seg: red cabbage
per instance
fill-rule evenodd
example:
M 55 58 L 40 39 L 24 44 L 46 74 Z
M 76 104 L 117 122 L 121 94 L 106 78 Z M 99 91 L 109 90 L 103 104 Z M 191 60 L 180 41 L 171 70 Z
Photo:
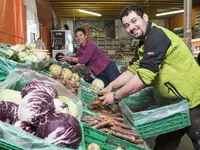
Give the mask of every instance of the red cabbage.
M 50 143 L 55 144 L 61 147 L 65 147 L 72 148 L 76 149 L 79 145 L 81 141 L 82 134 L 80 125 L 77 119 L 72 116 L 67 114 L 57 113 L 53 113 L 45 116 L 40 122 L 38 127 L 37 136 L 44 139 L 44 138 L 48 140 Z
M 58 95 L 57 91 L 51 84 L 44 81 L 33 81 L 27 85 L 26 86 L 26 87 L 22 89 L 21 93 L 22 97 L 22 99 L 25 95 L 34 90 L 41 90 L 46 92 L 54 98 L 56 98 Z
M 40 119 L 42 119 L 42 117 L 48 113 L 49 113 L 53 112 L 55 108 L 53 99 L 49 94 L 44 91 L 39 90 L 35 90 L 31 92 L 30 92 L 22 99 L 20 104 L 19 105 L 18 116 L 21 121 L 26 121 L 30 123 L 35 126 L 37 126 Z
M 21 121 L 19 120 L 15 122 L 14 126 L 17 127 L 18 127 L 27 132 L 33 135 L 36 135 L 36 127 L 25 121 Z
M 13 124 L 17 119 L 18 121 L 18 117 L 17 113 L 18 109 L 18 105 L 12 102 L 4 101 L 0 101 L 0 120 L 4 122 L 9 122 L 7 123 Z

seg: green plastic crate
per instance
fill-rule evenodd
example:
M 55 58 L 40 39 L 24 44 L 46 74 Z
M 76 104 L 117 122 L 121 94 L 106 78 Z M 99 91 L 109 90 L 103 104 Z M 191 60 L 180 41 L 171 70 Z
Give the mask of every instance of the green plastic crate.
M 146 138 L 160 135 L 166 133 L 170 132 L 184 128 L 191 125 L 190 120 L 188 101 L 184 100 L 180 100 L 180 101 L 174 104 L 169 105 L 156 108 L 149 110 L 133 113 L 131 111 L 128 106 L 125 106 L 125 110 L 131 115 L 135 123 L 134 129 L 140 134 L 142 138 Z M 161 115 L 164 114 L 165 116 Z
M 142 90 L 139 92 L 135 94 L 129 96 L 123 99 L 123 101 L 126 105 L 130 106 L 131 105 L 137 107 L 145 105 L 148 105 L 155 104 L 155 101 L 153 92 L 152 88 L 147 88 L 143 90 Z M 81 86 L 78 91 L 78 97 L 83 103 L 84 104 L 86 105 L 92 103 L 96 97 L 98 97 L 97 93 L 94 91 L 86 87 Z
M 82 86 L 81 86 L 78 91 L 78 98 L 82 101 L 83 105 L 86 105 L 92 103 L 97 96 L 97 93 L 90 89 L 86 87 Z
M 190 122 L 189 109 L 188 102 L 185 100 L 181 100 L 177 103 L 152 109 L 150 110 L 133 113 L 132 112 L 129 107 L 134 106 L 138 106 L 138 107 L 142 105 L 142 103 L 146 105 L 147 104 L 151 104 L 155 103 L 155 100 L 151 89 L 144 89 L 134 95 L 130 96 L 122 101 L 127 105 L 125 105 L 125 109 L 132 117 L 135 123 L 134 127 L 136 131 L 140 133 L 142 138 L 146 138 L 160 135 L 166 133 L 170 132 L 190 126 Z M 85 104 L 86 105 L 91 103 L 97 95 L 97 94 L 85 88 L 80 88 L 78 94 L 79 99 L 81 99 L 84 105 Z M 86 110 L 87 110 L 87 115 L 94 115 L 97 113 L 94 113 L 89 110 L 88 111 L 85 107 L 84 112 L 85 114 Z M 172 112 L 173 109 L 174 113 L 164 116 L 160 114 L 166 114 L 166 112 Z M 160 117 L 158 118 L 154 118 L 154 117 L 160 115 Z
M 31 64 L 29 63 L 19 63 L 15 61 L 1 57 L 0 58 L 0 65 L 4 66 L 9 69 L 11 70 L 17 68 L 27 69 L 31 69 Z
M 148 148 L 142 148 L 134 144 L 119 138 L 103 132 L 94 128 L 93 128 L 87 124 L 83 122 L 83 127 L 85 138 L 85 140 L 86 148 L 89 144 L 94 143 L 95 143 L 99 145 L 101 149 L 102 150 L 114 150 L 119 146 L 126 150 L 151 150 Z
M 190 124 L 189 115 L 186 113 L 179 113 L 181 114 L 176 114 L 172 116 L 156 121 L 142 125 L 139 125 L 135 126 L 135 130 L 144 138 L 152 137 L 155 136 L 160 135 L 162 134 L 171 132 L 176 130 L 181 129 L 185 127 L 190 126 Z
M 18 130 L 12 126 L 8 124 L 1 122 L 0 123 L 0 144 L 0 150 L 36 150 L 40 149 L 49 150 L 73 150 L 69 148 L 62 148 L 52 144 L 50 144 L 46 141 L 44 140 L 27 133 L 24 131 Z M 83 127 L 82 123 L 81 122 L 82 130 L 82 141 L 77 149 L 78 150 L 85 150 L 85 139 Z M 3 134 L 12 138 L 8 140 L 1 138 L 5 135 Z M 26 143 L 25 146 L 20 145 L 20 141 L 21 143 L 23 140 L 23 143 Z M 17 140 L 15 144 L 14 141 L 11 139 L 13 139 Z
M 25 149 L 21 147 L 14 144 L 8 142 L 0 138 L 0 149 L 3 150 L 25 150 Z
M 85 82 L 83 78 L 80 78 L 80 85 L 84 87 L 88 87 L 87 88 L 91 86 L 91 84 L 86 82 Z
M 8 75 L 11 70 L 12 72 L 12 70 L 17 68 L 26 69 L 31 69 L 31 65 L 26 63 L 26 64 L 16 62 L 12 60 L 7 59 L 0 56 L 0 69 L 1 67 L 0 74 L 0 82 L 3 82 Z

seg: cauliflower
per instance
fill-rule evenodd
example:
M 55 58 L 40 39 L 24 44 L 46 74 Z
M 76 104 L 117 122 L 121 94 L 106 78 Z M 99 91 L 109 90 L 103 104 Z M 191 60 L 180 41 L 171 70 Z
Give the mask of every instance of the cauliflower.
M 19 59 L 23 61 L 24 60 L 26 60 L 24 59 L 30 55 L 26 52 L 22 51 L 21 50 L 18 54 Z
M 56 64 L 52 64 L 51 66 L 50 64 L 49 71 L 54 75 L 60 75 L 62 71 L 62 67 L 60 65 Z
M 97 78 L 93 80 L 92 85 L 94 87 L 99 89 L 100 90 L 104 88 L 104 82 L 101 80 Z
M 77 73 L 73 73 L 71 79 L 71 81 L 75 82 L 80 80 L 80 78 L 78 74 Z
M 23 59 L 27 60 L 25 61 L 34 62 L 38 62 L 39 61 L 37 57 L 33 54 L 31 54 Z
M 61 76 L 62 78 L 63 76 L 64 80 L 70 80 L 72 76 L 72 74 L 71 70 L 67 68 L 63 68 Z

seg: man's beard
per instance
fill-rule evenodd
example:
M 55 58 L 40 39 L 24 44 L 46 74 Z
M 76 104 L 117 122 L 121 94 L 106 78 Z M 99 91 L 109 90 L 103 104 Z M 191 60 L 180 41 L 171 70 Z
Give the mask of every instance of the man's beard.
M 144 35 L 143 37 L 144 34 L 142 30 L 140 29 L 142 33 L 142 35 L 138 36 L 133 34 L 134 32 L 135 31 L 131 30 L 129 35 L 135 38 L 136 39 L 144 39 Z

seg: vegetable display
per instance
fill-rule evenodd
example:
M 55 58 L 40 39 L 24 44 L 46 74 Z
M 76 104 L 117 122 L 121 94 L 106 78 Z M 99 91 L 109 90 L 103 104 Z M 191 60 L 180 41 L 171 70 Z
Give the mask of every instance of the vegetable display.
M 4 122 L 10 123 L 11 124 L 15 123 L 16 120 L 18 120 L 18 116 L 17 113 L 18 109 L 18 105 L 12 102 L 2 101 L 0 101 L 0 120 Z
M 72 74 L 71 70 L 67 68 L 63 68 L 62 71 L 61 77 L 65 78 L 63 79 L 66 80 L 70 80 L 72 76 Z
M 30 92 L 34 91 L 35 90 L 40 90 L 45 92 L 49 94 L 51 97 L 55 98 L 59 95 L 58 94 L 56 90 L 51 84 L 44 81 L 32 81 L 32 82 L 28 84 L 25 88 L 23 88 L 21 92 L 22 98 L 27 94 Z
M 95 91 L 98 91 L 104 88 L 104 82 L 101 80 L 97 78 L 95 78 L 92 82 L 92 84 L 89 88 Z
M 41 118 L 45 115 L 54 111 L 55 108 L 53 99 L 47 92 L 43 91 L 37 89 L 30 92 L 26 95 L 23 98 L 19 105 L 18 116 L 21 121 L 25 121 L 29 122 L 34 125 L 37 125 L 40 119 Z
M 8 122 L 8 123 L 25 131 L 31 134 L 47 140 L 49 143 L 54 144 L 61 147 L 76 148 L 78 147 L 81 141 L 82 135 L 81 127 L 79 121 L 74 117 L 78 117 L 79 113 L 80 113 L 78 107 L 76 103 L 64 96 L 58 96 L 57 90 L 53 86 L 47 82 L 41 81 L 31 81 L 21 92 L 21 99 L 18 105 L 12 102 L 6 101 L 0 101 L 0 120 L 4 122 Z M 12 135 L 13 140 L 21 142 L 24 141 Z
M 47 54 L 48 50 L 46 50 L 36 49 L 36 45 L 34 44 L 28 45 L 21 45 L 19 44 L 11 46 L 6 45 L 2 44 L 0 44 L 0 56 L 5 58 L 8 59 L 21 63 L 35 63 L 44 62 L 44 67 L 47 67 L 51 61 L 50 56 Z
M 36 127 L 29 123 L 30 122 L 22 121 L 19 120 L 15 122 L 14 125 L 16 127 L 18 127 L 27 132 L 31 134 L 36 135 Z
M 73 93 L 76 94 L 79 87 L 79 83 L 80 85 L 79 81 L 76 81 L 75 83 L 68 80 L 64 80 L 64 78 L 60 76 L 52 76 L 52 78 L 58 81 L 69 90 Z
M 74 73 L 68 68 L 63 67 L 63 69 L 60 65 L 56 64 L 52 64 L 51 66 L 50 64 L 49 70 L 51 74 L 53 74 L 52 78 L 57 80 L 64 86 L 73 93 L 76 94 L 79 86 L 80 86 L 80 76 L 76 73 Z
M 111 107 L 102 105 L 102 101 L 101 101 L 97 98 L 95 98 L 93 102 L 89 105 L 87 105 L 87 108 L 99 114 L 98 116 L 86 116 L 82 118 L 82 120 L 94 128 L 95 128 L 102 131 L 117 137 L 121 138 L 130 142 L 136 144 L 141 147 L 145 148 L 147 147 L 145 141 L 139 136 L 141 135 L 134 131 L 133 127 L 132 127 L 125 123 L 121 113 Z
M 50 143 L 53 143 L 60 146 L 61 147 L 67 147 L 76 149 L 79 145 L 82 136 L 81 129 L 80 125 L 77 119 L 69 115 L 65 114 L 52 113 L 47 115 L 40 121 L 37 134 L 39 137 L 47 139 Z
M 135 144 L 139 145 L 141 147 L 146 148 L 147 146 L 145 142 L 135 130 L 130 126 L 124 123 L 123 124 L 123 119 L 119 120 L 120 117 L 115 118 L 115 117 L 108 116 L 102 115 L 98 115 L 100 116 L 86 116 L 82 118 L 82 122 L 83 121 L 87 123 L 93 127 L 97 129 L 112 135 L 123 139 Z
M 51 66 L 50 64 L 49 71 L 54 75 L 60 75 L 62 72 L 62 67 L 60 65 L 56 64 L 52 64 Z
M 80 112 L 80 111 L 77 105 L 71 100 L 64 96 L 58 96 L 58 99 L 54 99 L 54 104 L 56 109 L 55 110 L 56 113 L 60 113 L 69 114 L 77 118 Z
M 95 143 L 92 143 L 88 145 L 87 150 L 100 150 L 100 146 L 99 145 Z

